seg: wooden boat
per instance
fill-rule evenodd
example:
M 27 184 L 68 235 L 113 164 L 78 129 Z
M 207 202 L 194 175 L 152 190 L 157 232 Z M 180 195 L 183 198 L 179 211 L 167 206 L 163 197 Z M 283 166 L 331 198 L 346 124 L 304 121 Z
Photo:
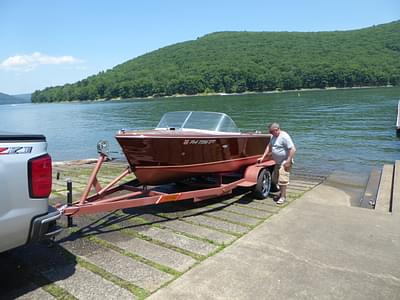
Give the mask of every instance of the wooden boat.
M 246 166 L 256 163 L 257 159 L 262 155 L 270 138 L 270 134 L 250 133 L 241 133 L 231 118 L 224 113 L 210 112 L 180 111 L 165 113 L 155 130 L 132 131 L 122 130 L 117 133 L 116 138 L 122 149 L 133 172 L 141 183 L 147 185 L 155 185 L 179 181 L 184 179 L 201 175 L 237 172 L 243 171 Z

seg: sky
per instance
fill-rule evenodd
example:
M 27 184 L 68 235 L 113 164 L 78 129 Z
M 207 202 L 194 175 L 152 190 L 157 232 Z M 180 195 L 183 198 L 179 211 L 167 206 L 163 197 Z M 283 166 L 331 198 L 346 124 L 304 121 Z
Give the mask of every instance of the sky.
M 195 39 L 211 32 L 224 31 L 325 31 L 357 29 L 390 22 L 400 19 L 400 0 L 338 0 L 332 1 L 310 0 L 248 0 L 244 1 L 210 0 L 193 1 L 187 0 L 115 0 L 111 1 L 93 0 L 30 0 L 0 0 L 0 92 L 13 95 L 27 93 L 50 86 L 72 83 L 111 68 L 128 60 L 171 44 Z

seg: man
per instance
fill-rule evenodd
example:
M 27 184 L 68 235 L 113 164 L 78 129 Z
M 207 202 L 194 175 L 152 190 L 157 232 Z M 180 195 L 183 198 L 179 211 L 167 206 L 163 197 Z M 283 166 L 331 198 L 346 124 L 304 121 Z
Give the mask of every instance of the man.
M 270 141 L 265 150 L 264 154 L 258 159 L 258 163 L 260 163 L 267 157 L 269 158 L 272 153 L 272 158 L 276 163 L 272 176 L 272 182 L 279 185 L 280 189 L 280 197 L 276 204 L 283 204 L 286 200 L 287 185 L 289 184 L 289 177 L 294 155 L 295 155 L 296 149 L 292 140 L 288 133 L 280 129 L 280 125 L 277 123 L 273 123 L 269 125 L 269 131 L 272 135 Z

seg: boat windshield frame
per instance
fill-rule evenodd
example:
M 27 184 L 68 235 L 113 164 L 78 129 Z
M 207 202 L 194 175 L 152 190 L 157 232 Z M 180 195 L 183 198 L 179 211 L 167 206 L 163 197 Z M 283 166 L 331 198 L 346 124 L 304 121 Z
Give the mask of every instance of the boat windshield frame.
M 192 131 L 216 132 L 221 133 L 236 133 L 240 132 L 234 121 L 230 118 L 227 114 L 218 112 L 198 111 L 174 111 L 165 113 L 155 129 L 158 130 L 169 130 Z

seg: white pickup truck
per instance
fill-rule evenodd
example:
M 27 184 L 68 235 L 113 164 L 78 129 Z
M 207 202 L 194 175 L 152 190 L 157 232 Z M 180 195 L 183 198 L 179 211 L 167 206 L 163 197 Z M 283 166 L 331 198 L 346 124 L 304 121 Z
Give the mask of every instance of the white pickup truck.
M 0 131 L 0 252 L 4 251 L 29 243 L 53 237 L 62 230 L 56 226 L 56 220 L 60 218 L 61 213 L 49 205 L 48 198 L 51 192 L 52 180 L 52 163 L 50 155 L 47 152 L 47 145 L 45 137 L 41 135 L 13 134 Z

